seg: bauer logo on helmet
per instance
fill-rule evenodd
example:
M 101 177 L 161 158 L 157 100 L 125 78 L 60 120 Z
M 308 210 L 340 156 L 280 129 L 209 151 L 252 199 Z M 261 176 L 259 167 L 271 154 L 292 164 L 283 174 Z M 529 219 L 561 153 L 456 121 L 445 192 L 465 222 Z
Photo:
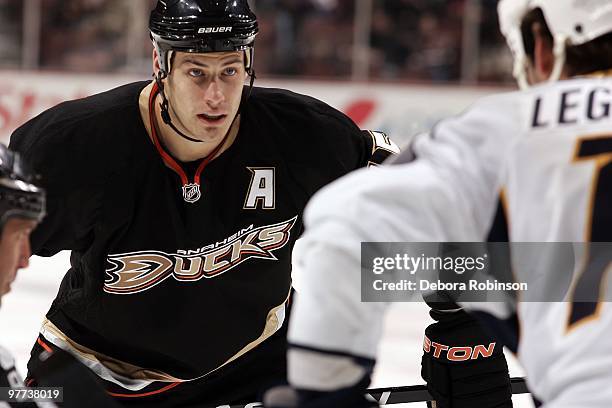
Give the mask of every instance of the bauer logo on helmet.
M 205 27 L 199 28 L 198 33 L 199 34 L 223 33 L 228 33 L 232 31 L 232 27 L 230 26 L 228 27 Z

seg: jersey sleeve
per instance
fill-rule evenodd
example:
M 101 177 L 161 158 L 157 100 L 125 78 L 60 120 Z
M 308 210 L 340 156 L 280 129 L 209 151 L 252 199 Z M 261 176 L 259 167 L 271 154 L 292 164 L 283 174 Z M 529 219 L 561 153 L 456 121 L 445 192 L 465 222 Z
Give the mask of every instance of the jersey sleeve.
M 31 240 L 33 254 L 41 256 L 51 256 L 62 250 L 79 250 L 87 247 L 93 236 L 93 231 L 102 200 L 101 186 L 104 182 L 102 170 L 104 151 L 92 138 L 82 137 L 90 132 L 52 117 L 54 112 L 46 112 L 17 129 L 11 137 L 10 148 L 19 152 L 35 171 L 39 178 L 38 183 L 45 189 L 47 197 L 47 215 L 32 234 Z
M 387 135 L 382 132 L 359 129 L 350 119 L 339 112 L 334 115 L 330 115 L 318 120 L 318 126 L 312 130 L 312 139 L 303 138 L 297 143 L 304 143 L 303 151 L 312 151 L 317 157 L 310 157 L 306 162 L 302 159 L 291 162 L 296 184 L 301 186 L 308 197 L 312 197 L 315 193 L 331 182 L 356 170 L 380 165 L 390 157 L 399 153 L 400 149 Z
M 289 342 L 300 347 L 367 358 L 374 358 L 381 332 L 380 327 L 385 306 L 379 303 L 361 302 L 360 273 L 361 242 L 426 242 L 483 241 L 491 225 L 497 206 L 498 190 L 503 178 L 505 159 L 512 148 L 519 114 L 510 98 L 483 100 L 462 115 L 439 123 L 431 132 L 417 137 L 413 144 L 395 160 L 395 164 L 356 171 L 322 189 L 307 206 L 305 214 L 306 231 L 302 239 L 301 252 L 296 255 L 296 265 L 304 279 L 292 313 L 289 335 Z M 290 378 L 297 379 L 293 385 L 300 389 L 301 376 L 290 367 L 308 366 L 311 377 L 318 374 L 312 363 L 306 363 L 295 353 L 289 353 Z
M 351 119 L 338 112 L 338 115 L 344 116 L 337 119 L 336 123 L 332 123 L 328 122 L 327 126 L 321 127 L 331 129 L 326 137 L 321 139 L 320 143 L 329 143 L 329 149 L 320 149 L 320 151 L 326 150 L 329 154 L 328 161 L 337 163 L 339 169 L 343 171 L 343 175 L 359 168 L 375 166 L 379 166 L 388 159 L 400 153 L 400 148 L 391 138 L 382 131 L 372 130 L 361 130 L 353 123 Z
M 362 130 L 362 136 L 364 137 L 366 149 L 365 155 L 367 162 L 363 165 L 368 166 L 376 166 L 380 165 L 387 160 L 393 158 L 400 153 L 400 148 L 391 138 L 382 131 L 370 130 Z

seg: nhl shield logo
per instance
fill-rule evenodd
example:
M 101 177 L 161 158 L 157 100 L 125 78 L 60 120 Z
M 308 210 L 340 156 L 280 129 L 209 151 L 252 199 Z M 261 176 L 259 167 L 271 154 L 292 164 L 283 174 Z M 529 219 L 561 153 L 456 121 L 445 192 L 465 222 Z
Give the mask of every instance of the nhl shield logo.
M 183 197 L 185 202 L 192 203 L 196 202 L 200 199 L 201 195 L 200 187 L 199 184 L 189 183 L 191 184 L 186 184 L 182 186 L 183 193 Z

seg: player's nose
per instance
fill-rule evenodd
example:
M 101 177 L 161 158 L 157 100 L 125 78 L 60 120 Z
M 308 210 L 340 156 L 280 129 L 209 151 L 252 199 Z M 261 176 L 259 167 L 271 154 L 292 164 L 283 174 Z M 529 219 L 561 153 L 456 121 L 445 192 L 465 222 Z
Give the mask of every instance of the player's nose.
M 215 108 L 219 106 L 224 100 L 224 95 L 216 79 L 210 82 L 210 83 L 206 89 L 204 94 L 204 98 L 207 104 L 211 107 Z
M 25 236 L 22 240 L 22 242 L 20 254 L 18 266 L 20 268 L 27 268 L 29 265 L 29 260 L 32 254 L 31 253 L 31 249 L 29 237 Z

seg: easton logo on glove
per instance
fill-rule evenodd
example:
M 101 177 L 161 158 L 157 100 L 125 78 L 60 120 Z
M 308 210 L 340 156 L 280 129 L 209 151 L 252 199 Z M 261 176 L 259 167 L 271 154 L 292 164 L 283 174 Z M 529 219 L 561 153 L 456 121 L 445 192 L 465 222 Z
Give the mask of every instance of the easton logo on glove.
M 495 349 L 496 343 L 492 341 L 486 348 L 485 345 L 465 346 L 456 346 L 450 347 L 446 345 L 431 341 L 426 335 L 424 338 L 423 349 L 427 354 L 431 353 L 434 358 L 442 358 L 446 357 L 447 360 L 457 362 L 471 360 L 475 360 L 481 358 L 488 358 L 492 356 Z M 441 355 L 444 351 L 444 356 Z

